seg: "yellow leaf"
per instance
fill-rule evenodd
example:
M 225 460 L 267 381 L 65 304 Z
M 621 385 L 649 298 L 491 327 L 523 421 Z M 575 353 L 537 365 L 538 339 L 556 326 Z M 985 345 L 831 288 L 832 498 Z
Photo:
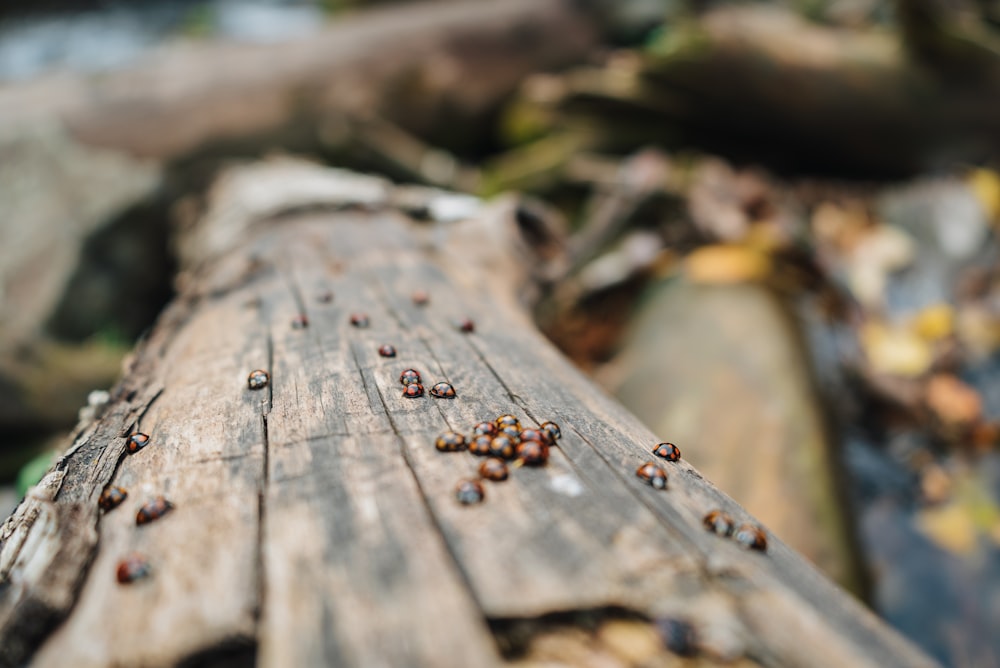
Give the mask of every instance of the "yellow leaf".
M 685 262 L 685 274 L 692 282 L 704 284 L 731 284 L 758 281 L 770 274 L 771 264 L 769 257 L 761 252 L 744 246 L 728 245 L 710 245 L 699 248 L 688 255 Z
M 869 322 L 862 327 L 860 335 L 861 344 L 873 369 L 881 373 L 903 377 L 918 377 L 927 371 L 933 360 L 931 348 L 927 342 L 908 329 L 887 327 L 883 322 Z
M 969 186 L 989 217 L 995 220 L 1000 218 L 1000 176 L 997 172 L 986 169 L 973 169 L 967 177 Z
M 917 334 L 926 340 L 932 342 L 940 340 L 952 334 L 954 330 L 954 311 L 949 304 L 943 303 L 926 307 L 918 312 L 913 321 L 912 325 Z
M 916 519 L 917 526 L 922 533 L 940 547 L 953 553 L 961 555 L 967 555 L 972 553 L 976 546 L 976 526 L 964 508 L 959 503 L 951 503 L 946 505 L 926 509 L 920 512 Z

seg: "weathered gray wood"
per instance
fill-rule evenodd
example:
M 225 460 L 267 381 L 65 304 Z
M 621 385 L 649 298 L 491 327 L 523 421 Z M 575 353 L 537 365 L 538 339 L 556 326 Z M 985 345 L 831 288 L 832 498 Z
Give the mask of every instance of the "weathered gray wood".
M 6 526 L 0 556 L 12 545 L 43 541 L 47 548 L 0 560 L 6 588 L 0 592 L 0 632 L 7 664 L 25 657 L 38 639 L 37 665 L 173 665 L 185 660 L 256 660 L 262 665 L 357 665 L 488 666 L 513 659 L 510 650 L 528 649 L 521 666 L 548 656 L 530 643 L 561 623 L 585 639 L 575 647 L 610 666 L 653 665 L 614 651 L 613 632 L 656 640 L 648 621 L 667 616 L 691 620 L 707 662 L 724 659 L 771 666 L 932 666 L 928 660 L 771 535 L 768 553 L 751 553 L 704 531 L 700 521 L 706 511 L 722 507 L 739 520 L 753 519 L 685 463 L 669 464 L 670 489 L 657 492 L 633 475 L 658 439 L 579 373 L 534 330 L 517 298 L 535 258 L 518 236 L 514 213 L 501 205 L 463 221 L 416 223 L 393 206 L 399 192 L 379 181 L 358 182 L 365 208 L 334 212 L 349 201 L 316 194 L 311 211 L 299 196 L 248 201 L 244 188 L 288 188 L 303 167 L 279 163 L 221 185 L 199 233 L 206 243 L 185 245 L 181 296 L 142 345 L 105 418 L 84 430 L 79 446 L 49 476 L 63 476 L 59 493 L 25 503 Z M 509 411 L 530 425 L 553 418 L 565 434 L 545 468 L 516 468 L 506 483 L 488 483 L 485 503 L 461 507 L 452 496 L 456 480 L 472 475 L 479 461 L 466 453 L 439 454 L 432 441 L 444 429 L 460 430 Z M 421 370 L 428 388 L 439 379 L 455 384 L 457 399 L 403 398 L 397 375 L 409 365 Z M 123 587 L 114 581 L 114 563 L 133 548 L 147 553 L 156 571 L 151 579 Z M 148 526 L 134 527 L 134 510 L 144 496 L 163 493 L 178 505 L 174 512 Z M 96 496 L 108 480 L 131 489 L 127 504 L 104 515 L 96 513 Z M 49 636 L 43 622 L 21 646 L 10 643 L 40 605 L 49 618 L 69 617 Z M 153 444 L 122 459 L 123 432 L 137 420 Z M 255 367 L 272 371 L 269 389 L 248 391 L 245 375 Z M 475 209 L 474 203 L 418 191 L 435 211 L 434 202 Z M 659 644 L 644 659 L 672 666 L 671 654 Z M 473 334 L 459 333 L 452 319 L 469 316 L 477 323 Z M 349 313 L 367 312 L 370 328 L 351 327 Z M 409 297 L 415 288 L 429 292 L 430 304 L 417 307 Z M 400 355 L 387 360 L 376 353 L 380 343 L 394 344 Z M 316 169 L 312 175 L 333 183 L 344 176 Z M 298 314 L 308 316 L 308 328 L 291 327 Z M 594 637 L 581 619 L 599 620 Z M 580 656 L 565 654 L 561 661 L 579 666 Z

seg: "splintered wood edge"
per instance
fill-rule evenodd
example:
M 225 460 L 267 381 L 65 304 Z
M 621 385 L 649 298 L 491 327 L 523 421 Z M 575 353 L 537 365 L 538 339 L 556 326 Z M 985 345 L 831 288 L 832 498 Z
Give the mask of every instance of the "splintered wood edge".
M 695 627 L 705 656 L 773 665 L 929 666 L 934 664 L 771 535 L 767 553 L 748 552 L 702 529 L 703 513 L 721 508 L 743 523 L 754 519 L 683 461 L 668 465 L 669 489 L 653 490 L 633 474 L 659 439 L 576 370 L 535 330 L 517 299 L 531 255 L 519 245 L 509 208 L 460 223 L 416 224 L 392 210 L 301 213 L 246 228 L 237 247 L 200 265 L 139 350 L 101 419 L 82 429 L 75 444 L 39 489 L 22 504 L 0 533 L 0 660 L 17 664 L 42 643 L 34 664 L 172 664 L 215 653 L 255 657 L 264 665 L 492 665 L 527 651 L 546 630 L 590 625 L 595 637 L 643 637 L 627 624 L 681 619 Z M 473 474 L 478 461 L 466 453 L 441 454 L 431 444 L 439 431 L 460 430 L 507 411 L 530 423 L 555 419 L 564 433 L 546 468 L 517 468 L 506 483 L 488 483 L 485 503 L 465 508 L 454 500 L 454 482 Z M 455 400 L 403 399 L 397 374 L 409 365 L 424 371 L 426 386 L 446 379 L 458 389 Z M 114 564 L 131 550 L 149 555 L 153 577 L 124 587 L 114 581 Z M 167 495 L 177 508 L 149 526 L 135 527 L 134 512 L 146 497 Z M 126 505 L 106 513 L 97 511 L 97 495 L 110 482 L 130 489 Z M 152 443 L 133 456 L 124 455 L 124 436 L 142 426 Z M 272 373 L 266 390 L 250 392 L 245 377 L 255 367 Z M 369 314 L 370 328 L 352 328 L 347 317 L 358 310 Z M 474 319 L 475 333 L 460 333 L 453 322 L 462 316 Z M 382 342 L 398 347 L 396 359 L 377 355 Z M 430 304 L 413 304 L 411 292 L 426 289 Z M 306 316 L 308 327 L 292 328 L 296 316 Z

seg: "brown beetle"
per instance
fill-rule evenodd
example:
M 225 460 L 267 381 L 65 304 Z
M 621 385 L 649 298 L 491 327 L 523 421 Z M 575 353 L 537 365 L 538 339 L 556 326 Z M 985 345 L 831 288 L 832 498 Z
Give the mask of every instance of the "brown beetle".
M 478 480 L 467 479 L 459 482 L 455 489 L 456 498 L 462 505 L 469 505 L 479 503 L 483 501 L 485 496 L 485 491 L 482 485 Z
M 742 524 L 733 534 L 733 539 L 742 546 L 748 549 L 762 551 L 766 551 L 767 547 L 767 540 L 766 535 L 760 527 L 749 524 Z
M 267 371 L 258 369 L 251 372 L 248 377 L 248 385 L 251 390 L 257 390 L 262 389 L 268 385 L 269 381 L 269 375 Z
M 485 456 L 490 455 L 491 451 L 492 436 L 485 434 L 478 434 L 473 436 L 471 440 L 468 444 L 468 449 L 471 454 L 478 456 Z
M 516 455 L 519 461 L 528 466 L 541 466 L 547 463 L 549 455 L 549 446 L 545 443 L 535 440 L 529 440 L 520 443 L 516 449 Z
M 146 558 L 140 554 L 134 553 L 129 555 L 119 562 L 116 569 L 116 577 L 118 582 L 122 584 L 127 584 L 146 577 L 151 574 L 151 568 Z
M 129 454 L 134 454 L 148 445 L 150 437 L 146 433 L 136 432 L 128 437 L 126 444 L 126 449 Z
M 519 433 L 519 441 L 537 441 L 549 444 L 551 439 L 547 433 L 539 429 L 529 427 L 522 429 Z
M 424 387 L 419 383 L 411 383 L 405 387 L 403 392 L 403 396 L 407 398 L 415 398 L 423 396 L 424 392 Z
M 721 536 L 727 537 L 731 536 L 735 528 L 735 524 L 732 518 L 727 514 L 719 510 L 713 510 L 706 514 L 703 519 L 703 524 L 706 529 Z
M 655 449 L 652 451 L 654 455 L 666 459 L 667 461 L 674 462 L 678 461 L 681 457 L 681 451 L 675 444 L 663 442 L 657 445 Z
M 391 345 L 386 344 L 379 347 L 378 352 L 380 356 L 388 358 L 394 358 L 397 353 L 396 349 Z
M 122 503 L 127 497 L 127 491 L 121 487 L 113 486 L 107 486 L 102 492 L 98 500 L 99 507 L 105 511 L 109 511 Z
M 557 423 L 551 421 L 547 421 L 540 424 L 540 429 L 548 434 L 552 444 L 553 444 L 561 438 L 561 429 Z
M 447 431 L 438 436 L 435 443 L 436 450 L 444 452 L 458 452 L 466 449 L 466 441 L 464 435 L 451 431 Z
M 456 398 L 456 393 L 454 388 L 450 383 L 444 382 L 438 382 L 431 388 L 430 392 L 431 396 L 438 398 Z
M 495 423 L 498 429 L 502 429 L 503 427 L 510 426 L 514 427 L 520 431 L 521 427 L 521 424 L 517 417 L 511 414 L 502 414 L 496 418 Z
M 173 509 L 174 505 L 161 496 L 149 501 L 140 508 L 136 516 L 136 524 L 141 525 L 149 523 L 162 517 Z
M 504 434 L 499 434 L 491 440 L 489 454 L 492 456 L 504 459 L 512 459 L 515 454 L 515 442 L 508 436 Z
M 490 457 L 481 463 L 478 470 L 479 474 L 482 478 L 494 481 L 502 481 L 508 479 L 508 468 L 504 460 L 494 457 Z
M 652 461 L 648 461 L 639 466 L 636 471 L 636 475 L 644 482 L 657 489 L 665 489 L 667 486 L 667 473 L 659 465 Z
M 479 423 L 474 426 L 472 432 L 477 435 L 483 435 L 496 436 L 498 429 L 497 427 L 493 422 L 484 422 Z
M 350 315 L 350 322 L 354 327 L 361 328 L 365 328 L 369 327 L 370 322 L 367 314 L 361 313 L 354 313 Z
M 414 369 L 406 369 L 400 374 L 399 382 L 404 386 L 416 383 L 421 383 L 421 377 L 418 371 Z

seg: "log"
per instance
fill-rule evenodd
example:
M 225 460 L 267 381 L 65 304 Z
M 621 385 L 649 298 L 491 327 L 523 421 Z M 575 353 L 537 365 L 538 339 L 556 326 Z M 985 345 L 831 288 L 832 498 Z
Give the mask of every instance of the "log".
M 704 666 L 724 661 L 743 666 L 930 666 L 935 665 L 771 534 L 765 551 L 750 551 L 702 528 L 705 513 L 720 508 L 741 523 L 755 520 L 684 461 L 662 463 L 670 478 L 665 491 L 643 483 L 635 474 L 659 439 L 571 365 L 535 329 L 520 298 L 532 285 L 532 271 L 560 242 L 552 229 L 503 200 L 488 207 L 468 197 L 395 187 L 377 179 L 277 161 L 236 172 L 216 187 L 206 213 L 182 231 L 180 293 L 137 348 L 101 417 L 79 426 L 67 451 L 0 530 L 0 663 L 35 665 L 489 666 L 494 665 L 675 665 L 673 652 L 701 655 Z M 545 467 L 513 467 L 507 482 L 486 483 L 484 503 L 463 507 L 453 493 L 457 480 L 473 476 L 480 460 L 465 452 L 439 453 L 435 436 L 510 412 L 531 426 L 551 418 L 563 431 Z M 403 398 L 398 377 L 407 366 L 422 371 L 426 385 L 448 380 L 458 391 L 455 399 Z M 116 564 L 133 551 L 146 556 L 153 574 L 127 585 L 116 582 Z M 136 512 L 147 499 L 161 495 L 176 507 L 157 520 L 137 527 Z M 108 484 L 129 491 L 122 506 L 101 512 L 97 500 Z M 248 389 L 249 372 L 269 370 L 271 383 L 261 391 Z M 149 445 L 127 455 L 126 436 L 148 433 Z M 352 312 L 368 314 L 369 328 L 348 323 Z M 462 332 L 452 320 L 473 318 L 474 332 Z M 380 344 L 394 344 L 398 357 L 380 357 Z M 424 306 L 410 298 L 416 288 L 430 295 Z

